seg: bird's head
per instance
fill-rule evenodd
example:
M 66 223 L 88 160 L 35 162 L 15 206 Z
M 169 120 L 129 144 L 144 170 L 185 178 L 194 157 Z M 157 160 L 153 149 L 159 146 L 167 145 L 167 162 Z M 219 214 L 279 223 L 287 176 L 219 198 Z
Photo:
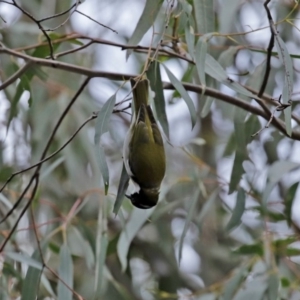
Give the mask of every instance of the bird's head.
M 133 205 L 141 209 L 147 209 L 151 208 L 157 204 L 159 196 L 159 192 L 156 190 L 148 190 L 140 189 L 140 191 L 130 195 L 126 195 L 126 197 L 130 199 Z

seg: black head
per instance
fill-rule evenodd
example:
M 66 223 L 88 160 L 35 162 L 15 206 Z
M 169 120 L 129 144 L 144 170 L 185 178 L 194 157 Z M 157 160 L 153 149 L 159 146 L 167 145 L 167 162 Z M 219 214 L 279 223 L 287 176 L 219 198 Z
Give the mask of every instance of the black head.
M 126 195 L 126 197 L 130 199 L 133 205 L 141 209 L 147 209 L 151 208 L 157 204 L 159 196 L 159 193 L 156 191 L 146 190 L 146 191 L 141 189 L 139 192 L 140 193 L 135 193 L 131 195 Z

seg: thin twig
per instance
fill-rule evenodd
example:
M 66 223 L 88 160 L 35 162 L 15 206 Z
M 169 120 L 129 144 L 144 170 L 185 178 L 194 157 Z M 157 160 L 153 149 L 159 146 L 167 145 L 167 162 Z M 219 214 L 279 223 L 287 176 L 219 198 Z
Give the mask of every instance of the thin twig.
M 29 200 L 23 209 L 15 224 L 11 230 L 8 236 L 4 241 L 4 242 L 0 248 L 0 253 L 2 252 L 5 246 L 17 227 L 20 220 L 27 210 L 35 196 L 36 191 L 38 186 L 39 178 L 39 172 L 42 165 L 43 164 L 39 164 L 36 169 L 29 182 L 23 191 L 21 195 L 11 210 L 7 214 L 1 222 L 5 221 L 7 218 L 17 207 L 19 205 L 27 191 L 30 187 L 34 179 L 36 183 L 31 196 Z M 84 81 L 63 112 L 57 122 L 50 136 L 42 154 L 40 160 L 44 159 L 57 131 L 66 115 L 81 93 L 90 80 L 90 77 L 87 77 Z
M 99 25 L 112 31 L 113 32 L 118 34 L 119 33 L 115 30 L 101 23 L 87 15 L 81 12 L 76 9 L 75 12 L 76 12 L 82 15 L 91 20 Z
M 18 8 L 24 14 L 28 17 L 34 22 L 38 25 L 39 28 L 43 33 L 48 43 L 50 51 L 50 56 L 54 61 L 54 53 L 53 46 L 51 40 L 49 36 L 43 27 L 38 20 L 37 20 L 28 12 L 20 6 L 19 6 L 15 0 L 12 0 L 12 3 L 8 3 Z
M 35 185 L 32 193 L 27 203 L 24 207 L 11 230 L 10 231 L 8 235 L 5 239 L 0 248 L 0 253 L 2 253 L 6 245 L 12 236 L 16 229 L 21 219 L 24 215 L 28 208 L 31 204 L 34 198 L 38 187 L 39 179 L 38 172 L 37 172 L 32 176 L 31 180 L 32 183 L 34 179 L 35 181 Z M 26 188 L 28 189 L 30 187 L 31 183 L 30 182 L 30 186 L 29 183 Z
M 74 3 L 71 7 L 64 11 L 53 15 L 51 16 L 49 16 L 38 20 L 36 21 L 41 22 L 51 19 L 61 16 L 67 13 L 73 9 L 75 6 L 75 10 L 81 3 L 81 1 L 76 1 L 76 3 Z M 67 21 L 69 18 L 68 16 L 68 18 Z
M 21 77 L 22 74 L 26 72 L 26 71 L 30 66 L 32 63 L 31 61 L 27 61 L 25 65 L 23 66 L 10 77 L 5 81 L 4 81 L 2 85 L 0 85 L 0 91 L 4 89 L 11 84 L 16 80 Z
M 75 137 L 82 128 L 90 121 L 96 118 L 97 118 L 97 114 L 94 114 L 86 120 L 73 134 L 60 148 L 47 157 L 43 159 L 37 163 L 29 167 L 16 172 L 12 174 L 2 187 L 0 190 L 0 194 L 3 190 L 12 179 L 16 176 L 23 173 L 28 171 L 42 164 L 50 159 L 56 155 L 64 149 Z

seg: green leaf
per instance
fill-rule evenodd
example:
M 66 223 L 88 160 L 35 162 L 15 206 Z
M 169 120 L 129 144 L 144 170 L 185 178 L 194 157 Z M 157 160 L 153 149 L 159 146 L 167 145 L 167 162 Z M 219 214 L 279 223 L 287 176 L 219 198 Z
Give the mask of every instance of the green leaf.
M 235 58 L 238 52 L 241 48 L 240 46 L 230 46 L 230 47 L 221 53 L 218 59 L 218 61 L 223 68 L 226 68 L 232 66 L 234 63 Z
M 115 94 L 109 98 L 103 106 L 99 113 L 98 114 L 95 127 L 95 134 L 94 138 L 96 157 L 97 155 L 97 161 L 103 178 L 105 189 L 105 194 L 106 196 L 108 191 L 109 185 L 109 172 L 105 157 L 104 149 L 99 145 L 101 136 L 108 131 L 108 126 L 110 118 L 111 115 L 115 104 L 116 98 L 116 94 Z
M 69 288 L 73 288 L 73 264 L 71 254 L 69 249 L 67 245 L 63 244 L 61 247 L 59 257 L 59 265 L 58 274 L 60 279 L 58 282 L 57 288 L 57 292 L 58 300 L 72 300 L 73 298 L 73 294 L 70 290 Z M 70 287 L 68 288 L 64 285 L 66 284 Z
M 296 182 L 288 189 L 287 194 L 285 198 L 285 209 L 286 219 L 289 226 L 291 226 L 292 220 L 292 208 L 297 190 L 298 188 L 299 182 Z
M 234 296 L 239 288 L 246 278 L 248 274 L 247 269 L 248 268 L 242 267 L 235 272 L 235 275 L 231 277 L 224 287 L 224 291 L 222 300 L 230 300 L 234 299 Z
M 96 265 L 95 274 L 94 299 L 99 299 L 100 296 L 103 295 L 103 290 L 102 290 L 104 278 L 103 274 L 105 266 L 105 261 L 107 250 L 108 245 L 107 228 L 106 203 L 102 202 L 99 209 L 98 218 L 97 234 L 96 247 Z
M 294 162 L 288 161 L 275 161 L 277 162 L 273 163 L 269 169 L 268 174 L 268 181 L 266 186 L 264 190 L 263 197 L 262 199 L 264 207 L 266 207 L 267 202 L 273 188 L 277 182 L 281 179 L 283 175 L 291 171 L 300 166 L 299 164 Z
M 180 94 L 186 103 L 189 110 L 191 116 L 192 128 L 195 126 L 196 120 L 196 110 L 193 101 L 185 89 L 182 84 L 173 74 L 165 65 L 164 67 L 169 78 L 172 84 Z
M 205 202 L 197 219 L 197 223 L 200 224 L 207 215 L 209 211 L 212 207 L 215 202 L 215 201 L 217 198 L 220 190 L 219 189 L 215 189 L 217 190 L 213 191 L 209 197 Z
M 24 253 L 8 252 L 4 252 L 4 255 L 9 258 L 13 260 L 18 262 L 23 263 L 33 268 L 40 270 L 42 270 L 43 266 L 41 262 L 34 258 L 36 257 L 40 258 L 39 257 L 37 254 L 31 257 L 28 255 Z
M 213 32 L 215 29 L 215 20 L 214 15 L 215 17 L 214 6 L 214 1 L 210 0 L 193 0 L 194 6 L 194 11 L 197 27 L 198 34 L 199 33 L 204 34 L 209 32 Z
M 155 206 L 154 208 L 146 210 L 141 210 L 137 208 L 134 208 L 130 216 L 129 220 L 124 227 L 117 244 L 117 250 L 118 256 L 120 260 L 122 268 L 122 271 L 125 271 L 127 267 L 127 256 L 130 245 L 133 239 L 139 231 L 148 218 L 149 218 L 155 209 Z
M 285 82 L 282 93 L 282 103 L 284 104 L 288 104 L 288 101 L 291 99 L 292 95 L 294 82 L 293 75 L 294 72 L 293 65 L 290 55 L 285 44 L 279 35 L 275 35 L 275 46 L 277 49 L 279 58 L 283 65 L 285 70 Z M 284 110 L 285 121 L 287 134 L 291 136 L 292 129 L 291 124 L 291 107 L 289 107 Z
M 169 138 L 169 126 L 167 117 L 166 112 L 165 98 L 164 97 L 163 88 L 160 71 L 160 64 L 156 61 L 151 63 L 147 71 L 147 78 L 149 79 L 151 88 L 155 93 L 154 100 L 155 110 L 157 118 L 161 125 L 167 137 Z
M 189 53 L 192 59 L 194 59 L 194 47 L 195 41 L 194 30 L 189 21 L 188 20 L 185 29 L 185 37 L 188 48 Z
M 38 295 L 40 280 L 41 275 L 42 271 L 42 265 L 40 261 L 40 252 L 38 248 L 33 254 L 31 258 L 31 260 L 35 262 L 34 266 L 30 266 L 27 271 L 25 279 L 22 286 L 21 299 L 22 300 L 29 300 L 36 299 Z M 37 268 L 35 267 L 37 263 L 41 267 Z
M 228 223 L 226 227 L 226 230 L 229 231 L 236 227 L 240 224 L 242 215 L 243 215 L 245 208 L 245 202 L 246 198 L 245 191 L 241 188 L 239 188 L 237 195 L 236 204 L 232 214 L 231 218 Z
M 267 289 L 267 282 L 261 278 L 257 278 L 259 279 L 250 280 L 246 282 L 244 287 L 240 289 L 236 295 L 233 299 L 236 300 L 265 300 L 264 295 Z M 271 300 L 275 300 L 277 299 L 273 299 Z M 272 299 L 267 299 L 270 300 Z
M 7 130 L 9 127 L 10 123 L 13 118 L 17 116 L 18 112 L 17 107 L 18 109 L 18 104 L 20 100 L 21 97 L 25 91 L 28 91 L 29 95 L 29 101 L 28 99 L 29 107 L 30 107 L 32 103 L 32 96 L 31 91 L 30 82 L 32 78 L 31 76 L 27 76 L 25 72 L 20 78 L 20 82 L 19 82 L 17 87 L 16 92 L 12 100 L 8 121 Z
M 109 171 L 105 156 L 105 153 L 103 147 L 99 145 L 97 147 L 95 144 L 95 151 L 98 165 L 103 178 L 104 185 L 105 195 L 107 195 L 109 186 Z
M 235 253 L 243 255 L 257 255 L 262 256 L 263 254 L 263 247 L 261 243 L 259 244 L 244 245 L 240 247 L 233 251 Z
M 184 227 L 182 233 L 180 237 L 178 254 L 178 258 L 179 264 L 180 264 L 182 256 L 182 251 L 184 239 L 186 235 L 188 228 L 193 217 L 195 212 L 195 208 L 198 200 L 199 200 L 200 190 L 197 190 L 190 204 L 189 210 L 187 215 Z
M 284 256 L 289 256 L 287 257 L 294 256 L 299 256 L 300 254 L 300 249 L 296 248 L 287 248 L 284 254 Z
M 246 140 L 244 132 L 245 132 L 245 123 L 241 122 L 243 120 L 235 120 L 234 125 L 235 130 L 234 130 L 236 145 L 236 150 L 234 162 L 232 170 L 230 182 L 229 187 L 229 194 L 233 193 L 236 189 L 244 172 L 245 172 L 242 164 L 248 157 L 248 155 L 246 145 Z M 239 116 L 241 110 L 237 109 L 237 111 L 236 115 Z
M 202 36 L 204 37 L 199 38 L 196 46 L 196 51 L 195 58 L 198 75 L 203 89 L 202 94 L 204 94 L 206 85 L 205 73 L 205 69 L 207 49 L 208 46 L 207 45 L 206 36 Z
M 133 33 L 128 42 L 128 45 L 133 45 L 133 46 L 137 45 L 144 35 L 153 24 L 157 16 L 161 6 L 163 2 L 162 0 L 147 0 L 144 9 L 140 18 Z M 132 51 L 132 49 L 128 49 L 126 55 L 126 60 L 131 55 Z
M 211 55 L 207 54 L 206 54 L 205 63 L 205 72 L 209 75 L 230 88 L 239 93 L 245 96 L 252 98 L 255 95 L 249 91 L 241 85 L 240 84 L 229 79 L 226 72 L 217 60 L 215 60 Z
M 278 295 L 279 286 L 280 280 L 279 282 L 278 274 L 275 274 L 273 273 L 269 275 L 268 280 L 268 290 L 267 288 L 268 299 L 277 299 Z
M 117 196 L 114 205 L 113 212 L 116 214 L 118 214 L 118 212 L 121 206 L 127 189 L 129 184 L 129 180 L 130 178 L 128 174 L 127 173 L 124 163 L 123 164 L 123 165 L 120 179 L 118 189 Z

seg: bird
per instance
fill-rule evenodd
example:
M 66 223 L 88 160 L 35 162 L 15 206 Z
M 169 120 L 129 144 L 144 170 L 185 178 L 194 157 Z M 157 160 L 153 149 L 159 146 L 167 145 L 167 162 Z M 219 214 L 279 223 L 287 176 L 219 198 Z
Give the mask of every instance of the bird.
M 133 103 L 131 123 L 130 127 L 125 139 L 123 149 L 123 158 L 126 171 L 135 186 L 135 192 L 130 195 L 125 195 L 135 207 L 142 209 L 147 209 L 151 208 L 157 204 L 159 197 L 159 192 L 162 181 L 165 175 L 166 167 L 166 160 L 163 139 L 157 123 L 154 117 L 153 112 L 149 104 L 149 81 L 147 78 L 137 79 L 130 79 L 132 88 L 133 98 Z

